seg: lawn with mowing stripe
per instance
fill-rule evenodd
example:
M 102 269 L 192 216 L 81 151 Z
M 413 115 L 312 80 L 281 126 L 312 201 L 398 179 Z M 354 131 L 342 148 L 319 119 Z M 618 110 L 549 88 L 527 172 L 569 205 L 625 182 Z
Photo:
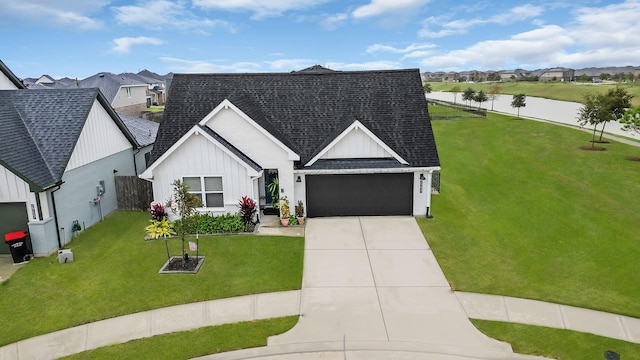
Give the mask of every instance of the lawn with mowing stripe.
M 604 355 L 605 351 L 610 350 L 619 354 L 621 360 L 640 360 L 640 344 L 637 344 L 590 334 L 559 329 L 510 323 L 477 320 L 473 320 L 474 325 L 488 336 L 510 343 L 514 351 L 518 353 L 536 355 L 561 360 L 605 359 Z
M 288 317 L 248 322 L 201 328 L 196 330 L 166 334 L 105 347 L 98 349 L 84 352 L 64 358 L 70 360 L 90 359 L 95 360 L 130 359 L 143 360 L 170 359 L 175 360 L 186 359 L 224 352 L 267 345 L 267 337 L 283 333 L 290 329 L 297 323 L 298 316 Z
M 531 82 L 521 81 L 519 82 L 505 82 L 501 83 L 502 87 L 501 93 L 511 95 L 523 93 L 528 96 L 532 96 L 563 101 L 583 102 L 585 94 L 603 93 L 618 86 L 627 90 L 633 97 L 632 102 L 633 106 L 640 105 L 640 87 L 639 83 L 603 84 L 594 85 L 590 83 L 582 83 L 546 82 Z M 448 91 L 453 87 L 457 85 L 463 91 L 469 87 L 476 91 L 482 90 L 486 93 L 494 83 L 450 83 L 432 82 L 431 84 L 433 91 Z M 458 94 L 458 101 L 463 102 L 461 99 L 462 94 Z
M 640 148 L 614 142 L 606 145 L 609 151 L 597 152 L 580 150 L 578 146 L 589 145 L 589 134 L 576 130 L 535 121 L 515 120 L 511 117 L 490 114 L 487 119 L 473 119 L 432 121 L 441 161 L 441 194 L 433 196 L 432 211 L 435 219 L 420 219 L 419 223 L 449 281 L 458 290 L 536 299 L 640 317 L 640 283 L 637 279 L 640 267 L 640 163 L 625 161 L 626 157 L 640 154 Z
M 144 212 L 118 212 L 106 218 L 104 222 L 86 230 L 69 244 L 74 254 L 74 263 L 59 264 L 56 257 L 38 258 L 23 267 L 0 286 L 0 346 L 37 335 L 102 319 L 179 304 L 258 293 L 300 289 L 302 276 L 303 239 L 298 237 L 259 236 L 251 235 L 201 236 L 199 241 L 200 255 L 207 257 L 198 274 L 157 274 L 167 259 L 164 240 L 144 241 L 144 226 L 148 225 L 149 214 Z M 169 242 L 172 256 L 181 254 L 181 240 L 172 238 Z

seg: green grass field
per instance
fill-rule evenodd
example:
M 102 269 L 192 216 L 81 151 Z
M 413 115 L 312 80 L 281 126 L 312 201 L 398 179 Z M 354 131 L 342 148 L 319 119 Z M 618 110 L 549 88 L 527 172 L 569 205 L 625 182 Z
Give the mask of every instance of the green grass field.
M 206 355 L 262 346 L 267 346 L 267 337 L 285 332 L 297 324 L 298 316 L 262 320 L 202 328 L 190 331 L 171 333 L 132 341 L 122 344 L 118 344 L 80 353 L 64 358 L 70 360 L 90 359 L 95 360 L 130 359 L 143 360 L 170 359 L 174 360 L 189 359 Z
M 529 96 L 545 98 L 557 100 L 577 102 L 583 102 L 585 94 L 603 93 L 617 85 L 603 84 L 594 85 L 577 83 L 577 84 L 557 82 L 504 82 L 500 84 L 503 86 L 503 94 L 513 95 L 523 93 Z M 453 83 L 431 82 L 432 91 L 448 91 L 454 86 L 459 86 L 463 92 L 466 88 L 470 87 L 476 91 L 482 90 L 487 92 L 492 83 Z M 628 90 L 627 91 L 634 96 L 631 103 L 635 106 L 640 105 L 640 82 L 624 84 L 618 85 Z M 462 99 L 459 95 L 458 100 Z
M 548 301 L 640 317 L 640 282 L 635 280 L 640 271 L 640 201 L 640 163 L 627 161 L 624 157 L 640 155 L 640 148 L 613 142 L 607 145 L 608 152 L 580 151 L 579 146 L 589 144 L 590 134 L 559 126 L 492 114 L 486 119 L 471 119 L 432 121 L 441 160 L 441 194 L 433 196 L 432 211 L 435 219 L 420 219 L 419 223 L 447 277 L 457 290 L 504 295 Z
M 640 360 L 640 344 L 631 343 L 590 334 L 551 328 L 510 323 L 473 320 L 474 325 L 484 333 L 491 337 L 510 343 L 515 352 L 525 354 L 538 355 L 560 360 L 605 359 L 604 355 L 605 351 L 610 350 L 619 353 L 621 360 Z
M 157 274 L 167 259 L 164 240 L 144 241 L 144 227 L 148 224 L 149 214 L 145 212 L 118 212 L 106 218 L 104 222 L 86 230 L 70 243 L 75 262 L 59 265 L 55 256 L 36 259 L 20 269 L 8 280 L 0 284 L 0 346 L 44 333 L 116 316 L 179 304 L 258 293 L 296 289 L 301 288 L 303 253 L 303 239 L 290 237 L 239 235 L 200 237 L 200 255 L 207 257 L 198 274 Z M 180 255 L 181 243 L 180 239 L 170 239 L 171 255 Z

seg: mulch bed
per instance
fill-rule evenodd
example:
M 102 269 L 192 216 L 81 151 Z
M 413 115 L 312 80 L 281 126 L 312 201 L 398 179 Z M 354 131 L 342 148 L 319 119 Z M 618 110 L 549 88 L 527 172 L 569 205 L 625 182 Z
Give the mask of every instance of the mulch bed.
M 590 151 L 607 151 L 607 148 L 596 146 L 580 146 L 580 149 Z
M 161 268 L 160 273 L 197 273 L 197 272 L 204 261 L 204 256 L 194 257 L 189 257 L 186 261 L 180 256 L 174 256 L 169 259 L 165 265 Z

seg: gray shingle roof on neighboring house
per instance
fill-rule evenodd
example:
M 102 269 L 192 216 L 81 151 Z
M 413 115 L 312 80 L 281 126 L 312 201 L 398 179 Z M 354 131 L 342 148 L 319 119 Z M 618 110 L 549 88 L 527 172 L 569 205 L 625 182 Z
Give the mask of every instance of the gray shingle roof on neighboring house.
M 95 100 L 99 100 L 130 142 L 135 145 L 135 140 L 97 89 L 48 89 L 44 90 L 0 90 L 0 160 L 1 164 L 30 184 L 33 189 L 40 191 L 54 186 L 61 181 L 66 167 Z
M 78 83 L 78 87 L 85 88 L 99 88 L 107 100 L 111 103 L 114 101 L 121 86 L 125 86 L 129 85 L 134 86 L 146 86 L 146 83 L 122 75 L 115 75 L 111 73 L 105 72 L 103 73 L 99 73 L 79 81 Z
M 26 87 L 18 77 L 0 60 L 0 72 L 1 72 L 19 89 L 26 89 Z
M 226 98 L 301 157 L 296 167 L 301 168 L 348 126 L 358 120 L 413 167 L 439 166 L 439 160 L 421 80 L 419 69 L 376 71 L 328 71 L 313 67 L 306 71 L 287 73 L 224 74 L 174 74 L 171 90 L 151 159 L 156 160 L 181 137 Z
M 133 116 L 128 115 L 121 113 L 117 113 L 136 140 L 139 146 L 142 147 L 150 145 L 154 143 L 155 141 L 159 125 L 159 123 L 144 119 Z

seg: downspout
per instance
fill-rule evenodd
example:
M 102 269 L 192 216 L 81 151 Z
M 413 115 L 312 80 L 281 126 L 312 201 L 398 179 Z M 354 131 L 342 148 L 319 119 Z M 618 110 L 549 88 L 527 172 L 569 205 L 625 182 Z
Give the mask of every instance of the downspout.
M 55 200 L 54 192 L 55 192 L 60 189 L 60 188 L 63 183 L 64 182 L 60 182 L 55 185 L 57 188 L 51 191 L 51 196 L 53 211 L 55 227 L 56 227 L 57 243 L 58 241 L 59 250 L 63 248 L 60 235 L 59 220 L 58 222 L 57 210 Z
M 138 148 L 133 154 L 134 171 L 136 176 L 139 175 L 137 169 L 136 155 L 141 151 L 141 148 Z

